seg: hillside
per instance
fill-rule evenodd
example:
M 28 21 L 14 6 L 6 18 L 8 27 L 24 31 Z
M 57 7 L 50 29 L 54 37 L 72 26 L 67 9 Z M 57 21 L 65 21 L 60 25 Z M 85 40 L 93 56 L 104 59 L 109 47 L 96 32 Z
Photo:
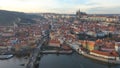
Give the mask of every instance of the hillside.
M 13 25 L 14 22 L 19 23 L 37 23 L 32 19 L 35 18 L 41 18 L 43 17 L 31 14 L 28 14 L 20 12 L 16 12 L 10 11 L 0 10 L 0 25 Z

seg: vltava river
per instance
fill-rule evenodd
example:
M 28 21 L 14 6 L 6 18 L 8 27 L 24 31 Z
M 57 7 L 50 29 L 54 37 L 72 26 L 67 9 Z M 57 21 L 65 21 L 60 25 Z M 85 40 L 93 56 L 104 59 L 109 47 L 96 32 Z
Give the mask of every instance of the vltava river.
M 116 65 L 112 66 L 105 63 L 104 63 L 97 61 L 89 59 L 80 55 L 76 53 L 74 53 L 70 55 L 65 55 L 51 54 L 47 54 L 42 56 L 40 61 L 39 63 L 39 65 L 40 63 L 39 68 L 120 68 L 120 65 Z M 0 60 L 0 68 L 25 68 L 25 66 L 21 66 L 21 64 L 27 63 L 28 59 L 22 58 L 13 57 L 13 58 L 6 60 Z
M 93 60 L 87 58 L 80 55 L 76 53 L 69 55 L 61 55 L 51 54 L 43 55 L 41 59 L 39 68 L 120 68 L 120 65 L 116 65 L 112 66 L 105 63 L 100 62 Z
M 21 66 L 21 64 L 23 64 L 27 63 L 28 59 L 21 58 L 13 57 L 13 58 L 5 60 L 0 60 L 0 68 L 25 68 L 25 66 Z

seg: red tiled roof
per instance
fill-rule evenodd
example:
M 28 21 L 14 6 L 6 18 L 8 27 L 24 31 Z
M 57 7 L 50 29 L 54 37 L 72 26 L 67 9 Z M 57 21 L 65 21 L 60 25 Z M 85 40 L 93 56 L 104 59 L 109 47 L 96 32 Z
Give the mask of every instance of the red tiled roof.
M 66 45 L 62 45 L 62 48 L 66 50 L 70 50 L 71 48 L 70 47 Z
M 113 56 L 118 57 L 119 56 L 117 52 L 113 51 L 115 52 L 105 52 L 96 50 L 92 50 L 94 51 L 90 51 L 92 52 L 103 55 L 108 56 Z
M 60 44 L 60 41 L 57 39 L 53 39 L 48 42 L 50 43 L 55 43 Z
M 115 44 L 116 46 L 120 46 L 120 42 L 116 42 Z

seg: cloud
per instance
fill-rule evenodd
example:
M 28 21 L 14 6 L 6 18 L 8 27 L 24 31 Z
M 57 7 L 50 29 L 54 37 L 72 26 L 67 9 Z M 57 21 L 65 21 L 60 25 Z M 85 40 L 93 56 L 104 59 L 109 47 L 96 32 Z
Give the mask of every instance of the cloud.
M 120 8 L 119 10 L 120 6 L 120 3 L 119 5 L 120 0 L 101 0 L 103 1 L 99 0 L 90 0 L 90 2 L 88 2 L 89 7 L 90 6 L 87 11 L 89 13 L 97 13 L 104 14 L 102 13 L 107 14 L 111 14 L 109 13 L 115 14 L 120 13 Z
M 118 11 L 120 7 L 119 8 L 120 4 L 119 5 L 120 1 L 120 0 L 101 0 L 103 1 L 99 0 L 0 0 L 0 4 L 1 8 L 0 6 L 1 9 L 10 10 L 18 11 L 29 12 L 49 12 L 64 13 L 75 13 L 78 9 L 82 9 L 80 10 L 83 11 L 90 13 L 106 13 L 111 10 L 114 10 L 114 13 L 120 13 L 119 11 Z M 111 13 L 113 13 L 112 11 Z
M 118 7 L 108 7 L 110 8 L 106 7 L 97 7 L 89 9 L 88 12 L 93 14 L 93 13 L 97 14 L 95 13 L 99 14 L 120 14 L 119 11 L 120 13 L 120 8 L 119 10 L 120 6 Z

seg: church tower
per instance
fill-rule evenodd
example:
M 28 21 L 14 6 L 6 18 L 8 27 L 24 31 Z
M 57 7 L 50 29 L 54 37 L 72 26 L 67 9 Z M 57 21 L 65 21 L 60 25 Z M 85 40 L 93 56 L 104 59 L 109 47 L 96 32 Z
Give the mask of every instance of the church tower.
M 76 15 L 79 19 L 81 16 L 81 14 L 80 9 L 76 12 Z

